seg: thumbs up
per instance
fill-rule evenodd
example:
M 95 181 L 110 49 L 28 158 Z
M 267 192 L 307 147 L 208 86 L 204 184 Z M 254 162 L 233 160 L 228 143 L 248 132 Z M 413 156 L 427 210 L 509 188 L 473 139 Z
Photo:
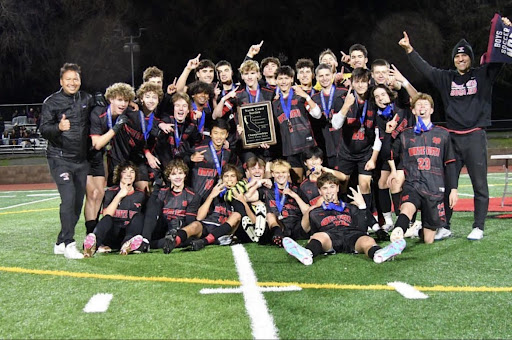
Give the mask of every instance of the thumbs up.
M 65 114 L 63 114 L 60 121 L 58 126 L 60 131 L 68 131 L 70 128 L 70 121 L 67 119 Z

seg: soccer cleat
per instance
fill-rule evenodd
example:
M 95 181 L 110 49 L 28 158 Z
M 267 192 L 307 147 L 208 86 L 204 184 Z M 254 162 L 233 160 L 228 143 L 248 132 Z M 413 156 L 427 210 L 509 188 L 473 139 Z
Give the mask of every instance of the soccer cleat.
M 171 229 L 173 230 L 168 231 L 164 238 L 163 253 L 165 254 L 169 254 L 175 248 L 176 244 L 175 238 L 176 234 L 176 230 L 175 229 Z
M 442 240 L 451 236 L 452 234 L 451 230 L 442 227 L 438 229 L 437 230 L 434 239 L 436 241 Z
M 480 240 L 483 238 L 484 234 L 483 230 L 477 227 L 475 227 L 467 237 L 468 240 Z
M 283 247 L 282 241 L 283 243 L 283 239 L 282 237 L 278 235 L 274 235 L 272 238 L 272 242 L 277 246 L 279 247 Z
M 256 223 L 254 228 L 254 232 L 256 236 L 260 237 L 264 234 L 266 226 L 266 206 L 263 204 L 256 204 L 258 205 L 253 205 L 255 214 L 256 214 Z
M 96 252 L 99 253 L 109 253 L 113 250 L 108 246 L 103 245 L 98 247 Z
M 72 242 L 65 247 L 64 256 L 69 259 L 83 259 L 84 255 L 76 249 L 76 242 Z
M 194 251 L 198 251 L 206 247 L 206 243 L 205 239 L 198 239 L 191 242 L 191 250 Z
M 404 233 L 402 228 L 398 227 L 395 227 L 391 233 L 390 237 L 390 241 L 393 242 L 404 239 Z
M 55 255 L 63 255 L 65 251 L 65 244 L 63 241 L 62 243 L 54 245 L 54 249 L 53 251 Z
M 389 260 L 402 253 L 403 250 L 406 246 L 406 241 L 403 239 L 401 239 L 394 242 L 393 242 L 387 246 L 376 251 L 373 258 L 374 262 L 378 264 Z
M 404 238 L 415 238 L 419 237 L 419 231 L 422 227 L 421 221 L 417 221 L 412 224 L 411 224 L 407 230 L 404 235 Z
M 96 235 L 93 233 L 89 233 L 84 240 L 83 245 L 84 250 L 83 254 L 85 258 L 91 257 L 93 256 L 96 250 Z
M 243 230 L 244 230 L 250 239 L 254 242 L 258 242 L 259 240 L 259 236 L 256 235 L 255 230 L 255 226 L 252 222 L 250 218 L 247 216 L 243 216 L 241 221 Z
M 302 263 L 307 266 L 313 264 L 313 257 L 311 251 L 301 246 L 296 242 L 292 239 L 288 237 L 284 237 L 282 243 L 284 248 L 287 252 L 289 254 L 297 259 Z
M 120 253 L 122 255 L 127 255 L 132 252 L 138 249 L 142 243 L 144 238 L 140 235 L 136 235 L 124 243 L 121 248 Z
M 140 248 L 133 252 L 136 253 L 146 253 L 150 251 L 150 247 L 149 240 L 148 240 L 145 238 L 143 238 L 143 243 L 142 241 Z

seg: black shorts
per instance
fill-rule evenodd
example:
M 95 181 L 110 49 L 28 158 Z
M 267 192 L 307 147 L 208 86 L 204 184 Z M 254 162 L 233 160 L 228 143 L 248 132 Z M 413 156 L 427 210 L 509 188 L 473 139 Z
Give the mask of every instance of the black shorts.
M 401 204 L 408 202 L 413 204 L 417 210 L 421 210 L 421 214 L 422 226 L 431 230 L 436 230 L 446 225 L 446 218 L 444 204 L 444 198 L 436 198 L 423 196 L 415 189 L 409 185 L 403 185 Z
M 346 228 L 341 227 L 339 228 L 332 228 L 324 232 L 331 238 L 331 240 L 333 249 L 338 253 L 355 253 L 355 245 L 358 239 L 364 236 L 368 236 L 368 234 L 362 231 L 356 229 Z
M 359 156 L 351 157 L 350 159 L 345 157 L 339 157 L 338 164 L 339 168 L 338 170 L 347 175 L 352 174 L 356 170 L 359 175 L 367 175 L 372 176 L 374 170 L 368 171 L 364 169 L 366 164 L 371 158 L 373 152 L 367 152 L 369 153 Z
M 310 235 L 306 232 L 304 230 L 302 227 L 301 222 L 297 223 L 286 223 L 286 219 L 284 220 L 278 220 L 278 222 L 282 229 L 285 237 L 289 237 L 295 240 L 300 240 L 309 239 Z
M 328 167 L 335 170 L 340 171 L 340 160 L 339 156 L 332 156 L 327 158 L 327 163 Z
M 99 177 L 105 177 L 105 169 L 103 161 L 98 161 L 94 160 L 89 162 L 90 166 L 89 169 L 88 176 Z
M 303 168 L 304 166 L 302 161 L 301 154 L 294 154 L 292 155 L 286 156 L 286 159 L 289 164 L 290 162 L 291 167 L 294 168 Z
M 201 238 L 203 238 L 207 236 L 209 234 L 216 228 L 220 226 L 222 224 L 207 222 L 209 223 L 202 221 L 197 221 L 200 222 L 202 225 L 202 233 Z

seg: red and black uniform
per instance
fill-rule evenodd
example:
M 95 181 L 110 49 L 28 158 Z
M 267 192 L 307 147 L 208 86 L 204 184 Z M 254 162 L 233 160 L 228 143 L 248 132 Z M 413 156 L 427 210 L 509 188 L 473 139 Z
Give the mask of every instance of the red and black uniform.
M 313 181 L 308 178 L 306 178 L 300 185 L 300 189 L 299 193 L 304 202 L 305 202 L 312 206 L 313 205 L 317 202 L 320 197 L 320 196 L 316 181 Z
M 337 252 L 350 253 L 355 253 L 355 244 L 360 237 L 367 236 L 368 220 L 366 210 L 347 203 L 342 211 L 332 210 L 326 210 L 322 207 L 315 208 L 311 211 L 309 217 L 311 228 L 311 233 L 322 232 L 326 233 L 331 240 L 333 249 Z
M 296 95 L 291 88 L 288 97 L 282 98 L 282 92 L 280 92 L 280 97 L 272 102 L 275 124 L 279 131 L 280 140 L 278 144 L 282 144 L 282 156 L 286 157 L 293 167 L 301 167 L 300 154 L 309 147 L 316 146 L 316 144 L 308 117 L 308 113 L 311 109 L 304 98 Z M 298 158 L 298 163 L 290 160 L 294 157 Z
M 167 164 L 174 158 L 182 158 L 187 150 L 201 141 L 202 137 L 197 128 L 196 124 L 187 118 L 183 123 L 178 123 L 173 116 L 167 116 L 162 119 L 162 123 L 173 124 L 174 131 L 167 134 L 161 131 L 159 133 L 157 139 L 155 150 L 157 157 L 161 163 L 160 168 L 164 169 Z
M 302 212 L 296 200 L 290 197 L 285 195 L 283 206 L 281 210 L 278 206 L 280 203 L 281 199 L 276 199 L 276 186 L 275 183 L 271 189 L 266 189 L 265 201 L 267 212 L 275 215 L 278 220 L 278 222 L 283 228 L 283 232 L 284 236 L 293 238 L 294 239 L 308 239 L 308 234 L 303 230 L 301 222 L 302 218 Z M 301 196 L 300 191 L 296 186 L 291 186 L 291 190 L 295 192 Z M 283 190 L 277 188 L 280 198 L 283 198 Z
M 210 148 L 210 138 L 208 137 L 203 140 L 200 144 L 193 147 L 188 150 L 187 154 L 184 158 L 185 161 L 189 163 L 191 169 L 190 182 L 191 186 L 196 194 L 202 197 L 202 201 L 208 196 L 220 175 L 217 169 L 214 157 Z M 239 162 L 237 155 L 230 149 L 215 150 L 221 168 L 227 163 L 228 163 L 238 166 Z M 199 162 L 193 162 L 189 159 L 193 153 L 203 151 L 206 150 L 203 161 Z
M 198 130 L 202 137 L 209 136 L 210 131 L 210 127 L 212 123 L 213 119 L 212 114 L 212 110 L 210 105 L 210 101 L 208 101 L 201 111 L 202 111 L 202 115 L 200 119 L 192 119 L 193 123 L 196 125 Z M 193 100 L 192 102 L 192 110 L 190 113 L 190 117 L 193 117 L 195 113 L 193 111 L 198 110 L 197 106 Z
M 375 113 L 374 108 L 367 99 L 364 101 L 357 99 L 347 113 L 345 121 L 342 127 L 342 137 L 340 145 L 339 162 L 334 168 L 348 175 L 352 174 L 353 171 L 357 169 L 359 174 L 368 175 L 372 175 L 372 171 L 368 171 L 364 169 L 366 162 L 371 158 L 373 150 L 372 149 L 375 139 Z
M 108 164 L 109 174 L 109 183 L 111 180 L 114 168 L 119 164 L 125 161 L 130 161 L 137 165 L 139 170 L 139 176 L 138 180 L 145 181 L 149 181 L 149 167 L 146 163 L 145 151 L 152 152 L 156 144 L 156 137 L 158 133 L 158 120 L 151 114 L 146 117 L 142 111 L 132 111 L 129 109 L 124 113 L 129 117 L 128 121 L 114 138 L 112 141 L 112 147 L 109 153 L 110 155 Z
M 402 203 L 409 202 L 414 204 L 416 208 L 422 210 L 422 222 L 425 228 L 434 229 L 444 226 L 446 221 L 444 204 L 443 202 L 445 193 L 456 187 L 455 157 L 448 130 L 434 125 L 429 131 L 416 132 L 412 127 L 405 130 L 399 135 L 399 153 L 402 165 L 405 172 L 405 181 L 402 193 Z M 390 149 L 390 134 L 386 134 L 382 150 L 384 156 L 388 156 L 392 159 L 396 156 Z
M 151 248 L 162 248 L 162 242 L 159 242 L 165 235 L 169 231 L 175 229 L 179 229 L 191 223 L 196 220 L 198 210 L 200 206 L 200 196 L 195 194 L 191 189 L 186 187 L 181 192 L 176 192 L 168 186 L 158 189 L 154 191 L 149 199 L 145 213 L 144 226 L 142 233 L 143 237 L 151 242 Z
M 242 203 L 234 199 L 229 203 L 225 201 L 222 197 L 217 196 L 213 200 L 209 208 L 209 211 L 205 219 L 201 221 L 203 228 L 202 237 L 206 237 L 207 235 L 212 233 L 218 227 L 224 225 L 231 214 L 238 212 L 242 217 L 246 215 L 245 207 Z M 217 238 L 223 235 L 216 235 Z
M 113 216 L 107 215 L 102 218 L 95 227 L 94 232 L 96 236 L 98 245 L 105 245 L 109 246 L 113 249 L 119 249 L 122 244 L 134 236 L 140 234 L 143 228 L 144 216 L 142 212 L 146 201 L 145 193 L 141 190 L 135 189 L 134 191 L 123 198 L 120 202 Z M 103 206 L 107 208 L 120 190 L 120 186 L 116 186 L 107 188 L 104 198 Z
M 310 119 L 314 134 L 317 143 L 322 149 L 327 158 L 329 166 L 334 168 L 337 164 L 336 159 L 341 154 L 342 132 L 333 128 L 331 122 L 333 115 L 339 112 L 343 105 L 347 90 L 343 88 L 337 88 L 333 85 L 328 96 L 322 90 L 314 94 L 312 98 L 321 110 L 322 111 L 322 115 L 320 119 Z M 322 95 L 324 100 L 322 102 Z

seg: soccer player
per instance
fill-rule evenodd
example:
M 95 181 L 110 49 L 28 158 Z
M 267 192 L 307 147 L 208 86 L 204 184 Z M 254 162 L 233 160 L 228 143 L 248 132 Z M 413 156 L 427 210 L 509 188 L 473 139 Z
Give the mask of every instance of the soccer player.
M 351 188 L 352 196 L 348 195 L 356 204 L 346 204 L 338 199 L 339 185 L 338 179 L 330 173 L 325 173 L 318 178 L 317 185 L 322 198 L 309 212 L 309 222 L 305 229 L 313 234 L 305 247 L 301 246 L 291 238 L 283 238 L 283 246 L 288 253 L 296 258 L 305 265 L 312 265 L 314 257 L 326 253 L 363 253 L 378 264 L 391 259 L 400 254 L 406 246 L 406 242 L 402 239 L 392 243 L 384 248 L 380 247 L 372 237 L 368 236 L 366 231 L 369 225 L 367 217 L 365 201 L 360 191 Z
M 107 189 L 104 202 L 103 217 L 97 225 L 93 233 L 89 233 L 84 240 L 84 257 L 92 257 L 96 251 L 97 245 L 103 246 L 107 246 L 111 249 L 120 249 L 121 255 L 126 255 L 139 248 L 142 242 L 141 232 L 143 227 L 144 217 L 142 212 L 146 197 L 144 191 L 136 189 L 134 186 L 137 176 L 138 167 L 129 161 L 116 166 L 114 176 L 114 181 L 117 185 Z
M 220 88 L 216 85 L 215 92 L 215 99 L 219 100 L 223 97 L 228 93 L 236 88 L 236 86 L 233 81 L 233 72 L 232 68 L 231 63 L 225 60 L 221 60 L 215 65 L 215 69 L 217 74 L 217 78 L 220 82 Z
M 109 104 L 107 107 L 100 106 L 96 106 L 91 113 L 90 120 L 90 134 L 92 145 L 88 153 L 88 159 L 90 166 L 89 173 L 87 177 L 86 194 L 86 199 L 84 211 L 85 218 L 86 234 L 91 233 L 96 225 L 98 216 L 104 196 L 106 180 L 103 157 L 106 149 L 108 150 L 108 156 L 110 158 L 111 142 L 114 137 L 123 127 L 127 123 L 128 119 L 127 115 L 122 115 L 126 110 L 130 102 L 134 100 L 135 96 L 134 90 L 130 85 L 123 83 L 115 83 L 106 89 L 105 96 Z
M 81 82 L 81 69 L 77 64 L 65 63 L 60 70 L 60 81 L 61 89 L 44 100 L 42 108 L 40 130 L 42 137 L 48 140 L 48 146 L 46 152 L 50 172 L 57 186 L 61 200 L 60 209 L 60 219 L 61 229 L 54 247 L 54 254 L 62 255 L 70 259 L 80 259 L 84 256 L 77 250 L 74 238 L 75 228 L 81 214 L 89 166 L 87 160 L 87 152 L 89 128 L 89 118 L 93 105 L 93 99 L 91 95 L 80 90 Z
M 447 126 L 456 155 L 456 172 L 458 177 L 463 166 L 467 168 L 472 183 L 474 194 L 474 218 L 473 229 L 467 237 L 470 241 L 483 239 L 485 220 L 488 211 L 489 197 L 487 178 L 487 141 L 485 128 L 491 125 L 491 116 L 492 86 L 503 65 L 499 63 L 489 63 L 473 69 L 472 64 L 475 60 L 472 48 L 464 38 L 454 46 L 451 56 L 456 70 L 442 70 L 431 66 L 413 49 L 406 31 L 398 44 L 405 50 L 413 66 L 438 89 L 444 106 Z M 452 212 L 451 207 L 447 211 L 448 229 Z M 503 22 L 510 24 L 510 20 L 503 18 Z M 449 203 L 445 199 L 445 204 L 448 209 Z
M 282 154 L 291 165 L 295 175 L 294 182 L 301 183 L 303 176 L 303 170 L 300 155 L 303 150 L 316 144 L 308 117 L 308 112 L 313 118 L 318 119 L 321 117 L 321 112 L 318 106 L 307 93 L 298 86 L 291 86 L 295 75 L 293 69 L 289 66 L 282 66 L 277 69 L 276 74 L 277 82 L 279 89 L 279 98 L 273 101 L 273 113 L 275 117 L 275 126 L 279 128 L 280 142 L 282 146 Z
M 233 233 L 239 225 L 242 217 L 246 215 L 255 223 L 256 218 L 245 199 L 244 194 L 237 191 L 234 192 L 234 199 L 228 203 L 224 198 L 226 191 L 234 187 L 242 178 L 241 172 L 233 164 L 226 164 L 222 169 L 222 173 L 221 180 L 215 185 L 206 199 L 199 209 L 197 215 L 197 220 L 175 232 L 170 233 L 166 236 L 167 242 L 165 248 L 167 253 L 171 252 L 175 247 L 190 245 L 192 251 L 202 250 L 205 246 L 216 243 L 220 237 Z
M 297 75 L 297 79 L 302 89 L 312 97 L 316 93 L 312 86 L 313 80 L 315 76 L 314 64 L 312 60 L 305 58 L 301 58 L 296 62 L 295 69 Z
M 176 84 L 176 88 L 177 92 L 188 92 L 187 85 L 186 87 L 187 80 L 190 74 L 194 69 L 195 75 L 196 80 L 209 84 L 213 83 L 215 72 L 215 64 L 211 60 L 207 59 L 200 60 L 201 53 L 194 58 L 189 60 L 187 64 L 179 78 Z
M 394 65 L 390 66 L 389 62 L 383 59 L 376 59 L 371 65 L 371 71 L 372 79 L 375 85 L 385 85 L 397 93 L 397 95 L 394 102 L 399 108 L 406 109 L 410 107 L 410 98 L 415 96 L 417 93 L 416 89 L 410 83 L 400 72 Z
M 158 118 L 161 119 L 167 116 L 172 112 L 171 97 L 176 91 L 176 77 L 173 83 L 169 84 L 159 105 L 155 113 Z M 155 66 L 152 66 L 145 69 L 143 73 L 143 82 L 150 82 L 162 87 L 163 83 L 164 74 L 162 70 Z
M 302 225 L 304 216 L 309 209 L 309 205 L 302 200 L 298 192 L 298 188 L 290 182 L 290 175 L 291 165 L 286 161 L 278 159 L 271 164 L 271 172 L 273 179 L 273 185 L 271 189 L 267 189 L 265 194 L 267 214 L 267 223 L 269 228 L 273 243 L 281 247 L 283 237 L 291 237 L 294 239 L 304 239 L 308 238 L 308 234 L 304 230 Z
M 200 197 L 193 192 L 192 189 L 185 186 L 185 180 L 189 171 L 188 167 L 181 159 L 174 159 L 167 164 L 164 171 L 164 176 L 166 185 L 153 191 L 147 205 L 142 233 L 143 241 L 141 251 L 147 252 L 150 248 L 161 249 L 167 254 L 171 251 L 170 247 L 173 237 L 168 235 L 174 234 L 181 228 L 195 221 L 200 204 Z
M 353 44 L 349 49 L 349 55 L 342 53 L 342 62 L 349 64 L 352 69 L 360 68 L 367 69 L 368 57 L 368 52 L 365 46 L 361 44 Z
M 187 92 L 192 100 L 192 110 L 191 114 L 194 122 L 197 126 L 199 132 L 204 136 L 209 136 L 209 127 L 212 121 L 212 109 L 208 101 L 214 97 L 214 91 L 212 85 L 208 83 L 201 81 L 196 81 L 190 84 L 189 84 Z
M 450 208 L 454 207 L 458 199 L 455 158 L 448 130 L 433 125 L 431 121 L 434 105 L 432 98 L 426 94 L 419 93 L 412 101 L 412 109 L 417 121 L 415 126 L 404 130 L 399 136 L 399 146 L 398 153 L 406 175 L 403 190 L 399 216 L 391 235 L 391 240 L 403 239 L 403 235 L 409 226 L 413 214 L 421 208 L 422 227 L 418 235 L 427 243 L 433 243 L 436 231 L 445 225 L 446 221 L 444 201 L 445 192 L 449 193 Z M 394 119 L 387 122 L 385 139 L 383 143 L 383 153 L 385 157 L 393 159 L 394 154 L 391 150 L 391 134 L 398 124 Z

